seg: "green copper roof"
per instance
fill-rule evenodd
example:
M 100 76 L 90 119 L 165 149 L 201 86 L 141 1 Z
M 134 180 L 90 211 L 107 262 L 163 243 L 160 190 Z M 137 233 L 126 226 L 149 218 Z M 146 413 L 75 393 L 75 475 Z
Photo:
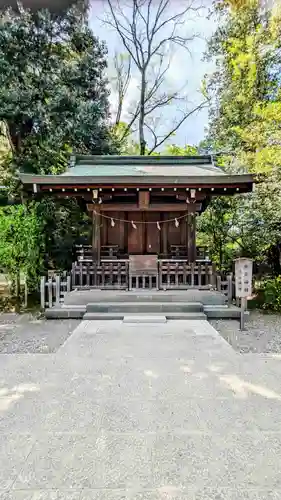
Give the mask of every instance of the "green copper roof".
M 185 156 L 181 157 L 175 156 L 85 156 L 71 156 L 69 167 L 66 172 L 60 175 L 42 175 L 20 174 L 21 182 L 26 185 L 60 185 L 104 185 L 118 184 L 151 185 L 169 184 L 182 185 L 207 185 L 211 184 L 232 185 L 239 183 L 244 183 L 250 188 L 253 182 L 253 176 L 248 174 L 238 175 L 233 175 L 226 173 L 216 165 L 214 159 L 211 155 L 197 156 Z
M 210 156 L 186 157 L 180 157 L 164 156 L 160 157 L 154 156 L 148 157 L 134 156 L 136 157 L 126 156 L 80 156 L 72 159 L 73 165 L 61 176 L 91 176 L 104 177 L 125 176 L 129 177 L 166 176 L 180 176 L 205 176 L 224 175 L 223 170 L 215 165 Z

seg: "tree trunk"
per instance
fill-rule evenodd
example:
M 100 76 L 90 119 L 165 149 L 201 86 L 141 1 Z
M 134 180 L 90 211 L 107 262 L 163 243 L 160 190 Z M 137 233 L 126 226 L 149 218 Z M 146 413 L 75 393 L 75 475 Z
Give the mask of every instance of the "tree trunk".
M 268 262 L 272 269 L 274 276 L 278 276 L 281 275 L 281 244 L 277 242 L 277 244 L 270 247 L 268 254 Z
M 145 70 L 142 71 L 141 80 L 140 101 L 140 105 L 139 126 L 139 137 L 140 155 L 145 155 L 146 145 L 144 134 L 144 129 L 145 107 L 145 93 L 146 87 L 145 74 Z
M 219 260 L 220 270 L 222 270 L 223 264 L 223 245 L 221 241 L 220 240 L 219 247 Z

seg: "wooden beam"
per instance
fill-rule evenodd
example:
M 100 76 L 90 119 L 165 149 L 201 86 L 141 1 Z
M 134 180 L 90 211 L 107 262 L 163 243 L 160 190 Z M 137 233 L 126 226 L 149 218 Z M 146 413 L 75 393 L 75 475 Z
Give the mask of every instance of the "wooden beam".
M 248 188 L 252 187 L 253 180 L 242 180 L 238 178 L 234 181 L 230 182 L 224 177 L 228 177 L 224 175 L 220 176 L 220 180 L 214 178 L 210 179 L 210 182 L 202 182 L 202 179 L 191 180 L 190 178 L 180 184 L 178 184 L 163 181 L 163 177 L 155 178 L 151 181 L 146 183 L 140 182 L 132 183 L 126 182 L 128 183 L 113 182 L 109 183 L 99 182 L 95 184 L 91 183 L 88 184 L 76 182 L 72 179 L 70 180 L 65 178 L 63 183 L 57 181 L 51 180 L 52 176 L 48 179 L 42 179 L 41 176 L 30 176 L 31 178 L 30 183 L 32 183 L 31 190 L 33 183 L 37 183 L 43 190 L 47 190 L 51 187 L 56 190 L 64 188 L 67 189 L 72 190 L 76 188 L 80 190 L 95 189 L 111 190 L 113 187 L 115 190 L 134 189 L 159 189 L 159 184 L 166 190 L 170 189 L 173 190 L 176 186 L 177 190 L 189 188 L 192 189 L 199 189 L 224 188 L 222 187 L 233 188 L 240 187 Z M 22 184 L 28 185 L 27 181 Z
M 172 204 L 166 204 L 163 203 L 159 204 L 150 204 L 146 211 L 171 212 L 200 212 L 202 203 L 192 203 L 188 204 L 184 203 Z M 140 211 L 139 204 L 122 204 L 113 203 L 111 204 L 87 204 L 87 209 L 90 211 L 97 210 L 97 206 L 104 212 L 118 211 L 129 212 L 133 211 L 136 212 Z
M 137 194 L 139 194 L 138 201 L 139 209 L 141 210 L 145 210 L 149 209 L 150 198 L 150 194 L 149 191 L 141 191 Z
M 41 186 L 37 184 L 37 196 L 44 195 L 56 196 L 60 198 L 69 197 L 83 197 L 90 200 L 92 199 L 91 189 L 79 186 L 59 186 L 55 185 Z M 224 195 L 229 196 L 234 195 L 238 192 L 239 193 L 251 192 L 250 191 L 247 185 L 236 184 L 234 185 L 216 185 L 202 186 L 201 191 L 198 190 L 198 186 L 193 186 L 196 191 L 196 199 L 198 200 L 203 199 L 208 196 L 220 196 Z M 175 196 L 179 199 L 185 199 L 189 195 L 190 191 L 186 191 L 186 187 L 180 186 L 175 193 L 170 187 L 165 187 L 165 191 L 160 191 L 152 186 L 150 193 L 154 196 L 169 197 Z M 131 188 L 132 191 L 128 192 L 124 192 L 124 189 L 117 186 L 115 187 L 113 192 L 111 187 L 102 187 L 102 191 L 99 192 L 102 198 L 110 195 L 115 195 L 129 198 L 134 196 L 138 193 L 145 192 L 140 190 L 138 192 L 136 187 Z M 30 188 L 25 190 L 28 192 L 33 192 L 33 184 Z M 148 188 L 146 185 L 145 189 L 147 192 Z M 143 185 L 140 189 L 144 189 Z M 133 189 L 137 192 L 133 193 Z

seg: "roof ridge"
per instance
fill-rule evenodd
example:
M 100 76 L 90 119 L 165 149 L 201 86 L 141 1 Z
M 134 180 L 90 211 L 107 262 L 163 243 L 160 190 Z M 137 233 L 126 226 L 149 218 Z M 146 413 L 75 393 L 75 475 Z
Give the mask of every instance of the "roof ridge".
M 94 156 L 80 155 L 75 157 L 75 163 L 76 165 L 88 163 L 97 164 L 117 164 L 115 165 L 124 164 L 150 164 L 155 165 L 188 164 L 213 164 L 211 156 L 164 156 L 160 157 L 138 156 L 109 156 L 111 155 L 103 156 Z
M 161 155 L 157 156 L 149 155 L 88 155 L 79 154 L 73 155 L 77 160 L 85 159 L 89 160 L 90 159 L 97 160 L 95 159 L 102 160 L 100 159 L 109 160 L 123 160 L 124 158 L 129 159 L 141 161 L 145 161 L 148 159 L 151 161 L 157 161 L 175 159 L 207 159 L 211 161 L 212 155 L 208 154 L 202 155 Z

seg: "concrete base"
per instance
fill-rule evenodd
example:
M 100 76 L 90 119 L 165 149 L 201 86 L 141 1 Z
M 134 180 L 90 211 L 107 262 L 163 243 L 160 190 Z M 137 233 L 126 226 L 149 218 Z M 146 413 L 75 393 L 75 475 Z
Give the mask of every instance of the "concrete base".
M 118 320 L 123 321 L 124 315 L 124 313 L 112 312 L 106 312 L 102 313 L 96 312 L 88 312 L 84 314 L 83 319 L 84 320 L 96 320 L 100 321 L 105 320 Z
M 135 301 L 131 302 L 127 301 L 121 302 L 113 302 L 109 301 L 107 302 L 91 303 L 87 304 L 86 309 L 87 313 L 112 313 L 137 314 L 137 315 L 149 313 L 158 315 L 158 314 L 190 312 L 203 312 L 203 304 L 199 302 L 179 302 L 145 301 L 140 300 L 137 302 Z
M 206 320 L 207 318 L 206 314 L 204 314 L 204 312 L 173 312 L 169 313 L 165 313 L 167 320 Z
M 167 319 L 164 315 L 148 315 L 144 314 L 142 315 L 128 315 L 124 316 L 123 323 L 130 323 L 141 324 L 146 323 L 150 324 L 159 323 L 166 323 Z
M 46 310 L 45 315 L 47 319 L 65 319 L 72 318 L 88 320 L 123 320 L 124 316 L 126 316 L 130 313 L 114 312 L 86 312 L 86 308 L 74 309 L 66 308 L 61 306 L 59 307 L 54 307 Z M 177 312 L 163 313 L 167 320 L 198 320 L 215 318 L 234 319 L 238 319 L 240 316 L 240 309 L 234 306 L 229 307 L 219 307 L 212 309 L 208 308 L 204 308 L 204 312 Z M 149 313 L 142 313 L 146 316 Z
M 205 306 L 204 307 L 204 313 L 207 315 L 208 319 L 214 318 L 229 319 L 235 319 L 240 318 L 241 313 L 241 309 L 238 307 L 233 305 L 227 306 L 217 306 L 207 305 Z M 249 314 L 250 313 L 246 310 L 245 314 L 246 318 Z
M 76 319 L 82 319 L 84 316 L 86 312 L 86 305 L 84 306 L 67 306 L 69 307 L 61 306 L 55 306 L 51 308 L 45 310 L 45 317 L 48 319 L 69 319 L 67 318 Z
M 84 305 L 96 303 L 113 302 L 119 303 L 130 302 L 159 302 L 163 303 L 182 302 L 187 303 L 194 302 L 201 303 L 204 305 L 226 305 L 226 297 L 219 292 L 210 290 L 189 289 L 187 290 L 139 290 L 135 291 L 115 290 L 75 290 L 66 294 L 64 300 L 64 305 Z
M 202 320 L 210 318 L 240 318 L 241 309 L 233 305 L 227 306 L 225 296 L 218 292 L 194 289 L 189 290 L 161 291 L 144 290 L 136 291 L 89 290 L 73 291 L 65 295 L 65 303 L 61 306 L 57 306 L 46 310 L 45 314 L 48 319 L 77 318 L 87 320 L 122 320 L 129 317 L 138 318 L 137 322 L 141 321 L 142 323 L 146 317 L 151 318 L 152 314 L 155 318 L 165 318 L 165 320 Z

